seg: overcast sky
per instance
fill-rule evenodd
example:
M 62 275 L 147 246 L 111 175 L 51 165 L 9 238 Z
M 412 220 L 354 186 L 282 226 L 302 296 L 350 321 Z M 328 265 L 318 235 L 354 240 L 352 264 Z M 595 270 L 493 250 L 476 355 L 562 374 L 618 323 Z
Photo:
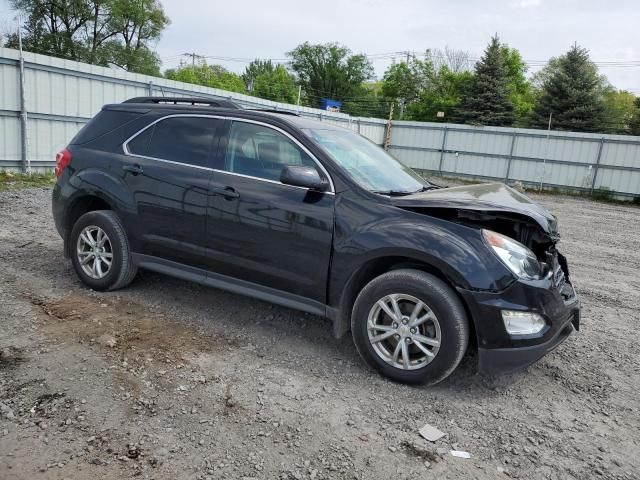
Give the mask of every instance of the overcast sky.
M 233 1 L 161 0 L 172 22 L 156 46 L 165 67 L 175 66 L 179 60 L 177 55 L 188 52 L 217 57 L 283 59 L 287 52 L 303 41 L 318 42 L 336 41 L 346 45 L 355 52 L 373 54 L 408 50 L 421 52 L 428 48 L 450 47 L 469 51 L 475 57 L 480 56 L 491 35 L 497 32 L 502 41 L 519 50 L 526 61 L 539 62 L 564 53 L 575 41 L 590 50 L 592 59 L 597 62 L 636 61 L 636 67 L 600 67 L 602 71 L 617 88 L 626 88 L 640 95 L 640 0 L 417 0 L 329 0 L 310 2 L 299 0 L 237 0 Z M 232 70 L 241 72 L 246 64 L 241 61 L 223 62 L 210 59 L 210 63 L 221 63 Z M 380 76 L 390 60 L 375 60 L 376 73 Z M 0 12 L 6 10 L 7 0 L 0 0 Z

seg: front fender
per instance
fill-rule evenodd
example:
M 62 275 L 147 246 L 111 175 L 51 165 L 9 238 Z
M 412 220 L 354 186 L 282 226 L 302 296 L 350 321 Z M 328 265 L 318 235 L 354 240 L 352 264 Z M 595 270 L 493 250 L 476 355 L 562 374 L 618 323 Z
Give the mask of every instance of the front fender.
M 346 198 L 337 203 L 334 251 L 331 268 L 329 295 L 329 305 L 336 307 L 340 305 L 343 292 L 347 291 L 349 283 L 355 275 L 369 264 L 388 257 L 399 257 L 427 265 L 441 273 L 453 286 L 470 290 L 500 292 L 516 280 L 511 273 L 488 248 L 484 242 L 480 230 L 426 215 L 379 203 L 368 208 L 360 202 L 353 202 Z

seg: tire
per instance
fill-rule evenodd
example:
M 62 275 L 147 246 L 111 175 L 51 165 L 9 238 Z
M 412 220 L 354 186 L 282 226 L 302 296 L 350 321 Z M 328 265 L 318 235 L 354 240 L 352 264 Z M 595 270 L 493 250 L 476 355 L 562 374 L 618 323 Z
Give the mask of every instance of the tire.
M 470 329 L 465 309 L 454 291 L 440 279 L 423 271 L 408 269 L 397 269 L 379 276 L 366 285 L 359 294 L 354 304 L 351 319 L 352 336 L 358 352 L 367 364 L 384 376 L 401 383 L 434 385 L 448 377 L 456 368 L 465 354 L 469 341 Z M 421 301 L 424 305 L 414 320 L 411 314 Z M 394 307 L 394 302 L 398 307 L 401 321 L 396 321 L 398 314 Z M 379 300 L 387 306 L 388 310 L 383 309 Z M 400 351 L 395 359 L 396 347 Z M 405 364 L 405 350 L 408 360 Z
M 125 287 L 133 280 L 137 273 L 137 268 L 133 262 L 131 255 L 128 239 L 120 220 L 114 212 L 109 210 L 98 210 L 89 212 L 81 216 L 73 226 L 69 239 L 69 251 L 74 268 L 80 279 L 91 288 L 99 291 L 114 290 Z M 93 248 L 102 249 L 97 253 L 103 260 L 98 262 L 98 269 L 94 268 L 96 264 L 96 254 Z M 98 238 L 104 239 L 106 235 L 106 239 L 100 248 L 99 243 L 94 241 Z M 93 240 L 94 248 L 90 244 L 86 239 Z M 100 231 L 104 232 L 104 236 L 100 237 Z M 107 266 L 107 261 L 112 262 Z

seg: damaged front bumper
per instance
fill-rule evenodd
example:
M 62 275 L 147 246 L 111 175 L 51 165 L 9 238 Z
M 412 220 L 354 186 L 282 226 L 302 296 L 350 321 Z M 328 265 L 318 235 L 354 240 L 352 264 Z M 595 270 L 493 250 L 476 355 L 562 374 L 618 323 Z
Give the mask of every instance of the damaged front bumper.
M 500 293 L 471 291 L 459 289 L 468 306 L 473 319 L 476 332 L 479 361 L 478 369 L 482 374 L 495 375 L 507 373 L 527 367 L 538 360 L 558 346 L 575 330 L 579 330 L 580 322 L 580 302 L 571 283 L 564 275 L 555 273 L 547 278 L 533 281 L 519 280 Z M 542 331 L 533 335 L 509 335 L 504 325 L 502 314 L 503 309 L 537 313 L 545 319 L 546 325 Z

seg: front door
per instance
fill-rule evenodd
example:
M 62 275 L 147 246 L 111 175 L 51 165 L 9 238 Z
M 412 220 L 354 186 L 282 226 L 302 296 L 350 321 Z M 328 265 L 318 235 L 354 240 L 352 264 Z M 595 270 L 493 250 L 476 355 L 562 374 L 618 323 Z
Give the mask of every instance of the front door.
M 217 118 L 198 116 L 179 115 L 165 118 L 153 124 L 129 141 L 125 146 L 128 153 L 118 167 L 132 195 L 136 209 L 129 218 L 128 230 L 134 232 L 136 252 L 196 266 L 201 265 L 206 243 L 206 218 L 209 187 L 212 171 L 209 162 L 216 138 L 216 130 L 225 123 Z M 123 220 L 127 221 L 126 213 Z
M 326 285 L 332 247 L 334 204 L 334 192 L 317 192 L 283 184 L 279 181 L 281 169 L 286 165 L 307 165 L 316 168 L 323 177 L 328 176 L 306 149 L 284 132 L 267 125 L 238 120 L 231 123 L 223 164 L 214 173 L 211 185 L 212 194 L 207 229 L 207 245 L 214 258 L 216 271 L 233 277 L 307 298 L 322 303 L 326 303 Z

